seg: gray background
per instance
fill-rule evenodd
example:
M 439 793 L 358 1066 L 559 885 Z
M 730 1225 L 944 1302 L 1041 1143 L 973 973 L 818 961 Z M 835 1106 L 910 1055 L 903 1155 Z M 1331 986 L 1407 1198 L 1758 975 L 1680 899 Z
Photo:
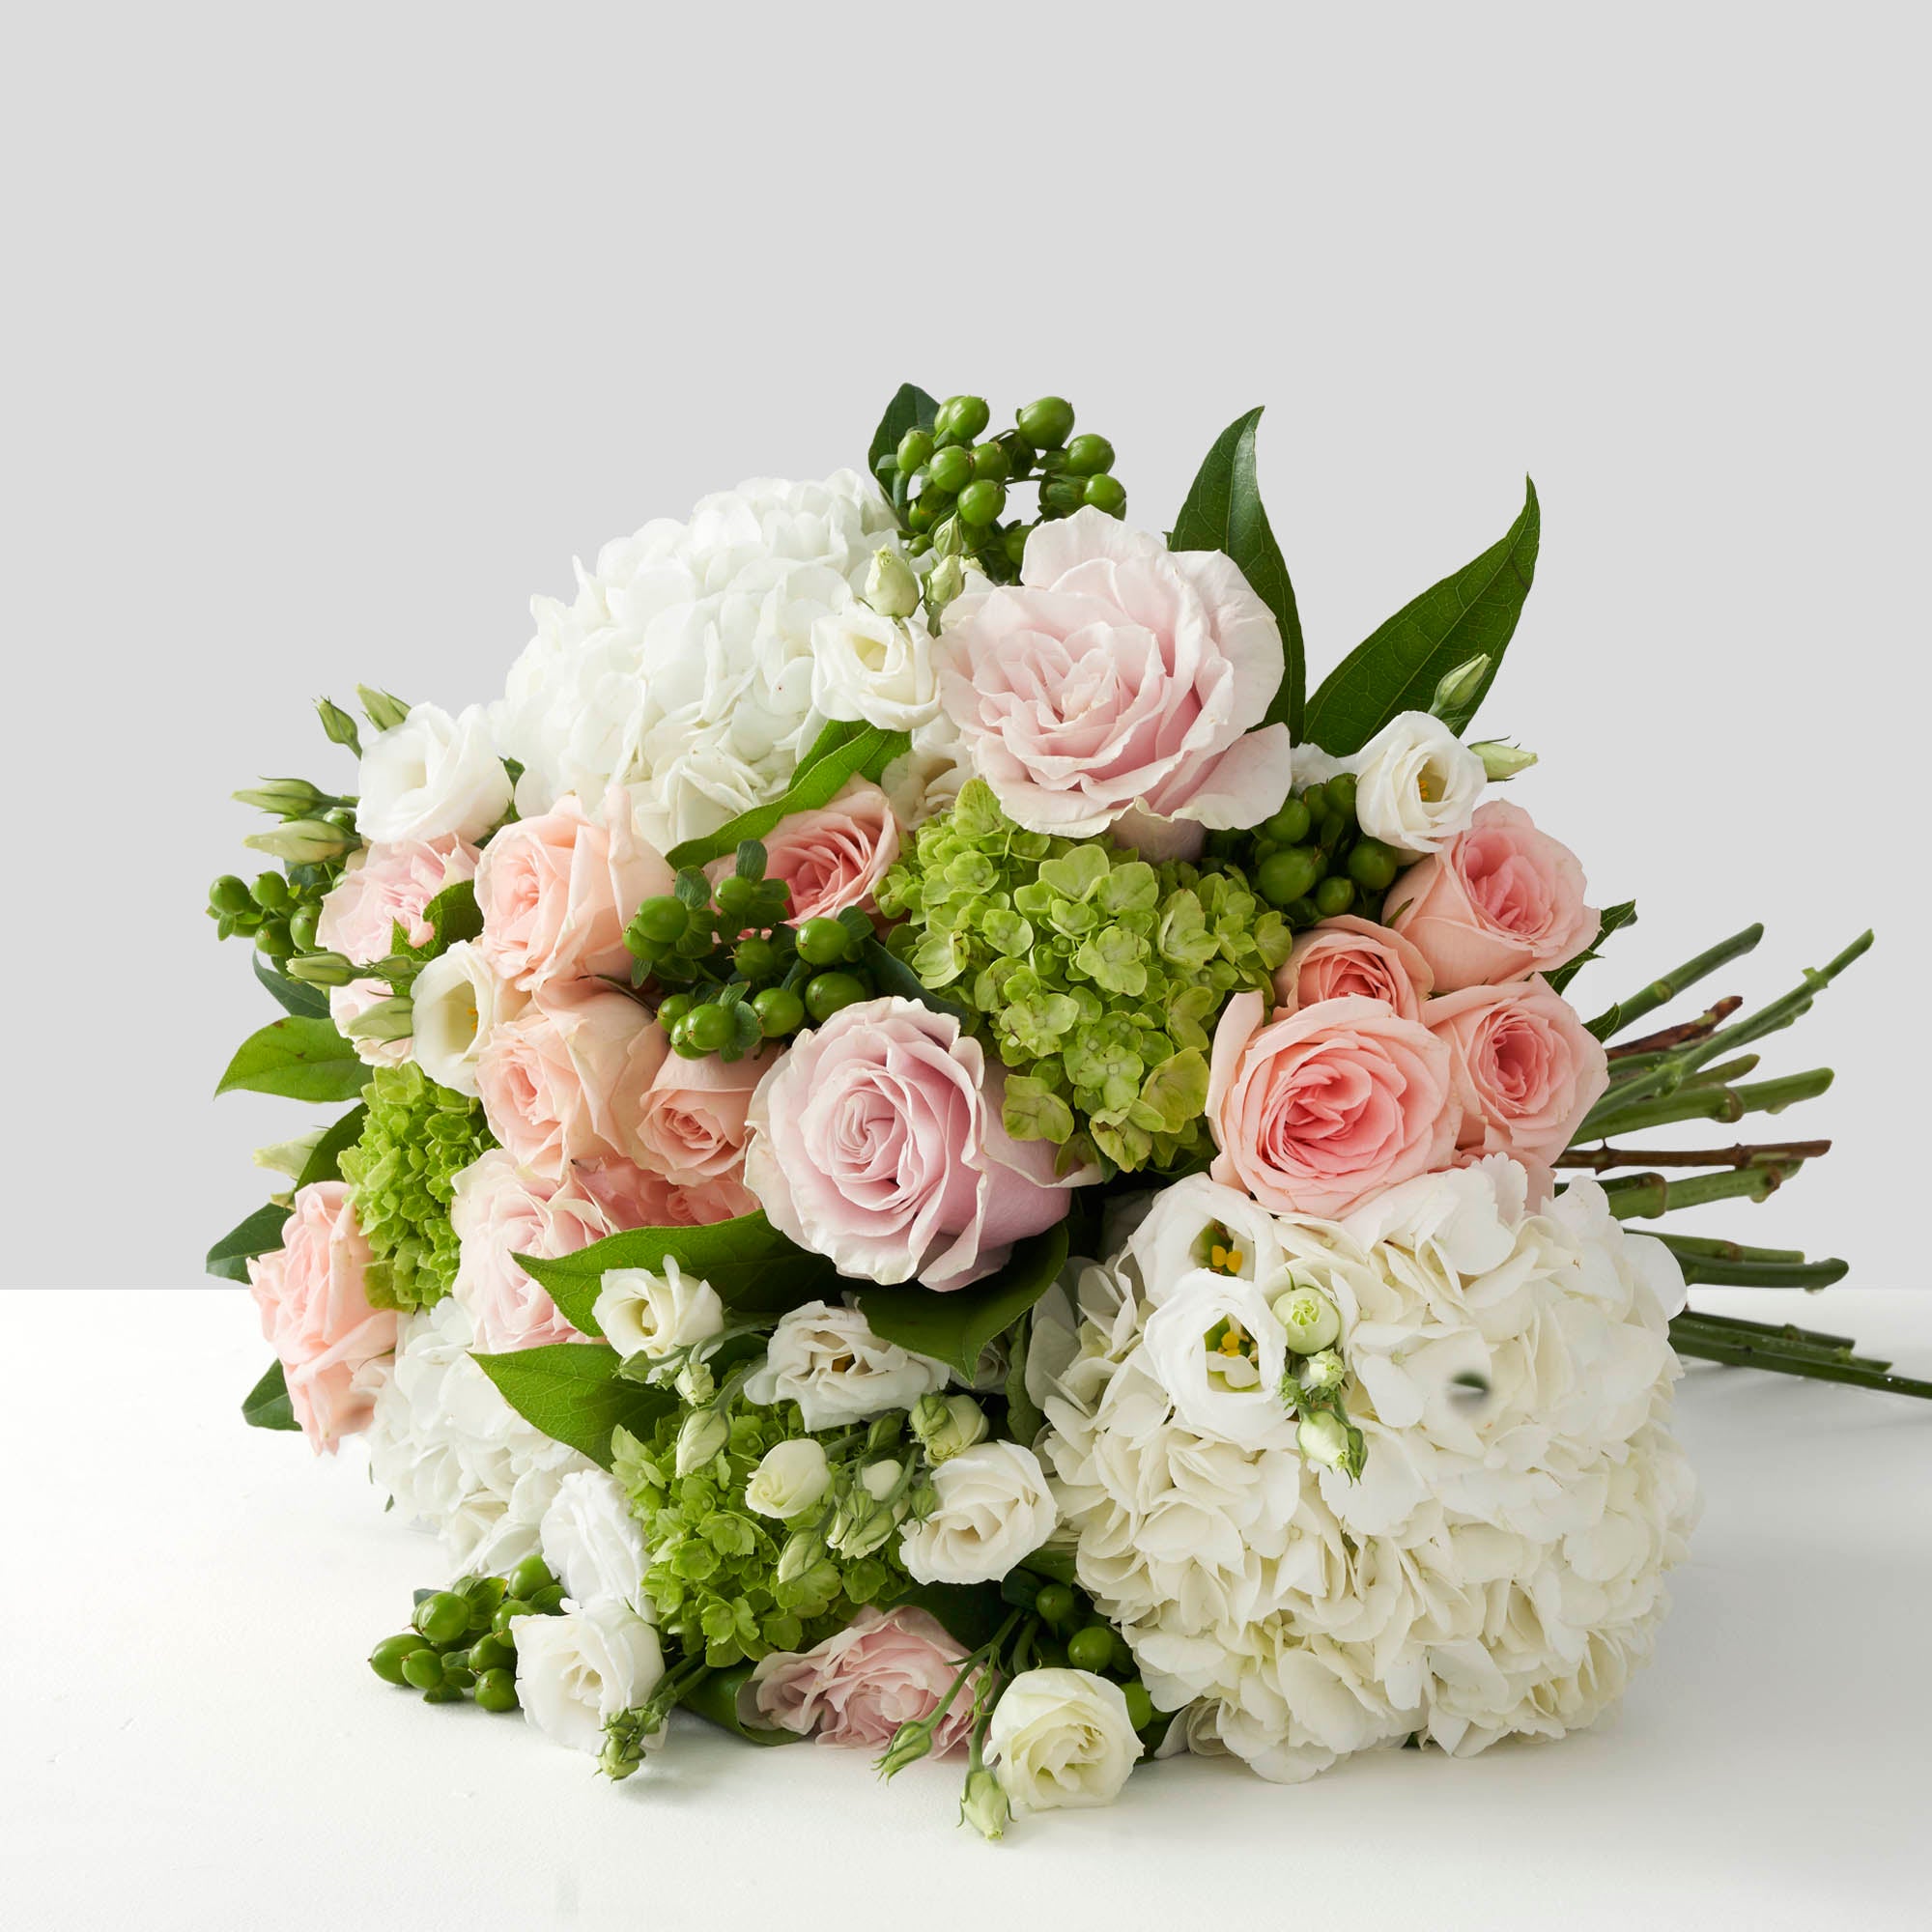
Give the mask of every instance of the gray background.
M 1502 533 L 1533 470 L 1546 507 L 1539 582 L 1486 723 L 1547 756 L 1512 794 L 1580 853 L 1602 902 L 1637 895 L 1644 920 L 1577 989 L 1587 1009 L 1756 916 L 1773 926 L 1761 953 L 1718 987 L 1769 996 L 1873 920 L 1883 950 L 1772 1054 L 1777 1067 L 1838 1064 L 1836 1092 L 1776 1129 L 1835 1134 L 1839 1151 L 1774 1203 L 1707 1225 L 1852 1255 L 1867 1285 L 1919 1284 L 1926 747 L 1923 14 L 1878 6 L 1125 10 L 1122 8 L 553 9 L 510 22 L 472 8 L 38 10 L 0 48 L 7 613 L 6 1281 L 75 1287 L 191 1283 L 206 1244 L 262 1198 L 246 1150 L 296 1125 L 290 1104 L 208 1094 L 235 1041 L 271 1015 L 239 943 L 217 949 L 201 905 L 255 818 L 225 796 L 260 772 L 350 781 L 307 706 L 362 679 L 450 705 L 492 696 L 527 634 L 527 596 L 569 589 L 571 555 L 750 473 L 816 474 L 854 460 L 900 379 L 1014 403 L 1055 389 L 1117 442 L 1135 520 L 1162 527 L 1218 429 L 1264 401 L 1263 476 L 1319 673 L 1402 602 Z

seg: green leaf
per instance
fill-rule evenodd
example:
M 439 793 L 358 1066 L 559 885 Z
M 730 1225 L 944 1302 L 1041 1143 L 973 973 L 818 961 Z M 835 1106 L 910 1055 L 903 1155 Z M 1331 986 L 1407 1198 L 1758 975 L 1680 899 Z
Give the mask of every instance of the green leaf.
M 1605 909 L 1600 916 L 1600 924 L 1597 934 L 1588 949 L 1545 976 L 1554 991 L 1562 992 L 1583 965 L 1599 956 L 1604 943 L 1617 930 L 1636 923 L 1635 901 L 1628 901 Z
M 287 1390 L 283 1364 L 275 1359 L 242 1404 L 242 1418 L 248 1426 L 280 1431 L 299 1431 L 300 1425 L 295 1417 Z
M 970 1026 L 971 1016 L 967 1009 L 945 999 L 925 986 L 913 970 L 875 938 L 866 941 L 862 948 L 863 962 L 880 993 L 916 1001 L 935 1012 L 957 1020 L 963 1028 Z
M 915 427 L 930 428 L 937 415 L 939 403 L 916 384 L 902 384 L 890 402 L 873 434 L 867 454 L 867 474 L 876 480 L 880 462 L 884 456 L 895 451 L 905 433 Z
M 1068 1254 L 1065 1226 L 1060 1225 L 1017 1243 L 1007 1265 L 985 1281 L 943 1293 L 915 1283 L 893 1287 L 866 1287 L 858 1290 L 857 1304 L 875 1335 L 908 1350 L 940 1360 L 970 1380 L 986 1347 L 1037 1302 L 1058 1275 Z
M 739 1694 L 756 1668 L 752 1661 L 702 1673 L 677 1700 L 682 1707 L 752 1743 L 763 1746 L 779 1746 L 802 1742 L 807 1734 L 785 1729 L 747 1723 L 739 1712 Z
M 1307 707 L 1304 736 L 1335 756 L 1355 752 L 1400 712 L 1427 709 L 1443 675 L 1473 658 L 1487 653 L 1492 663 L 1471 700 L 1444 718 L 1459 735 L 1467 725 L 1495 677 L 1532 582 L 1540 540 L 1540 510 L 1534 487 L 1527 479 L 1524 508 L 1504 538 L 1462 570 L 1436 583 L 1389 619 L 1329 674 Z
M 606 1270 L 628 1268 L 661 1269 L 667 1257 L 675 1259 L 684 1272 L 707 1281 L 727 1308 L 750 1313 L 778 1313 L 818 1297 L 838 1281 L 833 1264 L 800 1247 L 771 1226 L 761 1210 L 703 1227 L 653 1227 L 620 1233 L 558 1259 L 517 1256 L 520 1265 L 548 1292 L 564 1317 L 584 1334 L 602 1335 L 592 1312 Z
M 611 1430 L 619 1426 L 643 1436 L 677 1404 L 671 1392 L 620 1378 L 617 1351 L 603 1343 L 562 1343 L 505 1353 L 478 1353 L 472 1357 L 515 1410 L 539 1430 L 610 1469 Z
M 1008 1431 L 1013 1439 L 1030 1446 L 1045 1424 L 1044 1414 L 1033 1400 L 1026 1386 L 1026 1367 L 1033 1337 L 1032 1315 L 1031 1310 L 1015 1329 L 1005 1390 L 1008 1406 Z
M 268 964 L 259 952 L 251 954 L 255 977 L 288 1013 L 307 1017 L 327 1017 L 328 1010 L 327 998 L 324 989 L 293 980 Z
M 283 1233 L 290 1210 L 271 1203 L 254 1211 L 209 1249 L 204 1271 L 216 1278 L 244 1283 L 248 1280 L 246 1260 L 280 1249 L 283 1244 Z
M 340 1178 L 339 1160 L 341 1153 L 359 1140 L 367 1118 L 367 1105 L 359 1103 L 327 1128 L 312 1151 L 296 1182 L 297 1190 L 317 1182 Z
M 369 1068 L 357 1058 L 354 1048 L 327 1018 L 291 1015 L 259 1030 L 237 1052 L 215 1089 L 216 1094 L 243 1090 L 318 1102 L 352 1100 L 358 1096 L 369 1076 Z
M 1014 1606 L 1004 1600 L 998 1584 L 967 1585 L 913 1583 L 903 1594 L 893 1597 L 890 1607 L 917 1606 L 935 1617 L 958 1643 L 971 1652 L 988 1643 L 1011 1614 Z
M 877 780 L 887 764 L 909 749 L 910 735 L 858 723 L 828 727 L 812 750 L 812 763 L 802 764 L 781 797 L 740 814 L 710 835 L 683 842 L 665 856 L 674 868 L 701 867 L 733 853 L 744 839 L 764 839 L 785 816 L 826 806 L 854 775 Z M 834 729 L 841 729 L 844 734 L 825 749 Z
M 1258 407 L 1237 419 L 1219 437 L 1200 469 L 1177 519 L 1170 542 L 1173 550 L 1214 550 L 1228 554 L 1276 619 L 1284 649 L 1284 676 L 1264 722 L 1287 724 L 1293 740 L 1302 737 L 1305 680 L 1305 653 L 1297 609 L 1287 567 L 1264 509 L 1258 484 L 1255 436 L 1263 411 Z

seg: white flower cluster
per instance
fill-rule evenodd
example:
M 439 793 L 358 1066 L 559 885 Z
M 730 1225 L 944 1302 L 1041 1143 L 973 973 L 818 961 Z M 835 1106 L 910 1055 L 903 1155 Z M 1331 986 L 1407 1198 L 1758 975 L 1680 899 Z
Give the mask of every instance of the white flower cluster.
M 597 802 L 612 781 L 630 787 L 639 834 L 664 851 L 778 795 L 827 719 L 867 717 L 903 728 L 938 708 L 927 640 L 918 626 L 883 618 L 859 600 L 876 554 L 898 549 L 894 513 L 868 478 L 845 469 L 818 483 L 755 479 L 699 501 L 688 522 L 663 519 L 605 547 L 572 601 L 533 600 L 536 635 L 517 662 L 492 719 L 497 749 L 525 767 L 516 797 L 525 815 L 547 810 L 565 793 Z
M 1511 1733 L 1555 1736 L 1593 1720 L 1647 1654 L 1664 1605 L 1662 1575 L 1684 1555 L 1696 1492 L 1667 1427 L 1677 1364 L 1666 1335 L 1683 1285 L 1665 1249 L 1620 1230 L 1594 1182 L 1577 1181 L 1547 1210 L 1528 1212 L 1523 1170 L 1495 1158 L 1393 1188 L 1344 1223 L 1272 1220 L 1244 1196 L 1197 1178 L 1164 1191 L 1112 1267 L 1089 1267 L 1037 1312 L 1027 1379 L 1050 1425 L 1038 1444 L 1075 1547 L 1079 1580 L 1123 1631 L 1157 1706 L 1188 1710 L 1183 1735 L 1196 1750 L 1230 1750 L 1280 1781 L 1305 1778 L 1350 1752 L 1416 1736 L 1466 1755 Z M 1362 1481 L 1305 1461 L 1288 1435 L 1257 1424 L 1254 1387 L 1217 1384 L 1185 1358 L 1222 1345 L 1228 1308 L 1251 1310 L 1258 1326 L 1288 1289 L 1318 1288 L 1340 1313 L 1350 1416 L 1368 1440 Z M 1179 1347 L 1160 1311 L 1196 1302 L 1215 1322 Z M 1230 1292 L 1214 1301 L 1201 1284 L 1218 1273 Z

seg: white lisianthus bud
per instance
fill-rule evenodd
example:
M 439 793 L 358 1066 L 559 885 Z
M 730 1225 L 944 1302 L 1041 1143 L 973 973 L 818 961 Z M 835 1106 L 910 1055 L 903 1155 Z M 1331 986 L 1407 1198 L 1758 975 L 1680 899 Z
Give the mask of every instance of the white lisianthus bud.
M 983 1410 L 968 1394 L 943 1396 L 936 1393 L 923 1396 L 911 1411 L 911 1424 L 930 1462 L 936 1465 L 985 1438 L 989 1426 Z
M 426 1075 L 440 1085 L 474 1098 L 477 1094 L 476 1066 L 497 1024 L 517 1016 L 526 1005 L 528 996 L 501 978 L 470 942 L 458 942 L 424 966 L 411 987 L 414 1008 L 414 1056 Z
M 1498 740 L 1485 740 L 1471 745 L 1468 750 L 1482 761 L 1488 780 L 1496 782 L 1508 781 L 1538 762 L 1538 754 Z
M 675 1448 L 675 1472 L 681 1478 L 709 1462 L 724 1449 L 730 1435 L 726 1419 L 715 1409 L 695 1410 L 680 1427 Z
M 363 975 L 363 971 L 343 954 L 329 951 L 291 957 L 283 965 L 286 976 L 301 983 L 327 987 L 344 985 Z
M 779 1443 L 766 1453 L 746 1487 L 746 1506 L 764 1516 L 782 1520 L 799 1515 L 818 1503 L 831 1484 L 830 1464 L 822 1444 L 808 1435 Z
M 796 1532 L 787 1541 L 780 1555 L 777 1571 L 778 1580 L 784 1583 L 795 1582 L 825 1558 L 826 1544 L 817 1531 L 809 1529 Z
M 337 802 L 305 780 L 298 779 L 265 780 L 259 787 L 238 790 L 230 795 L 237 801 L 288 819 L 307 817 Z
M 988 1735 L 988 1751 L 997 1761 L 999 1781 L 1013 1809 L 1023 1812 L 1108 1804 L 1119 1795 L 1145 1747 L 1133 1728 L 1123 1692 L 1118 1685 L 1088 1672 L 1066 1668 L 1043 1668 L 1022 1672 L 1008 1686 L 994 1709 Z
M 1319 1289 L 1297 1284 L 1274 1298 L 1271 1307 L 1285 1333 L 1289 1350 L 1297 1354 L 1312 1354 L 1329 1348 L 1340 1332 L 1340 1316 L 1333 1301 Z
M 917 576 L 903 555 L 895 549 L 881 549 L 872 556 L 863 594 L 864 600 L 874 611 L 889 618 L 905 618 L 918 609 L 921 587 Z
M 1355 809 L 1360 827 L 1370 837 L 1400 851 L 1418 855 L 1435 852 L 1469 826 L 1486 779 L 1483 764 L 1440 720 L 1425 713 L 1409 712 L 1399 715 L 1365 746 L 1354 761 L 1357 782 Z
M 929 609 L 937 613 L 952 603 L 963 591 L 965 584 L 965 569 L 958 555 L 943 555 L 927 578 L 927 600 Z
M 1442 718 L 1472 703 L 1480 694 L 1484 678 L 1490 670 L 1492 660 L 1488 654 L 1481 654 L 1454 668 L 1439 680 L 1430 707 L 1430 715 Z
M 328 860 L 360 846 L 357 835 L 319 819 L 294 819 L 265 833 L 250 836 L 242 841 L 245 846 L 291 864 L 311 864 Z
M 1000 1840 L 1010 1816 L 1010 1805 L 996 1773 L 990 1769 L 982 1767 L 969 1773 L 962 1797 L 961 1821 L 970 1825 L 988 1840 Z
M 643 1268 L 611 1269 L 604 1274 L 592 1316 L 608 1341 L 623 1357 L 640 1353 L 653 1360 L 711 1339 L 725 1326 L 723 1302 L 707 1282 L 684 1273 L 674 1257 L 666 1257 L 660 1272 Z
M 392 729 L 406 722 L 410 715 L 411 707 L 393 695 L 359 683 L 355 688 L 357 696 L 370 723 L 381 732 Z
M 1348 1426 L 1330 1410 L 1321 1410 L 1302 1416 L 1297 1429 L 1297 1444 L 1303 1456 L 1323 1467 L 1338 1469 L 1350 1474 L 1358 1472 L 1359 1463 Z
M 1333 1349 L 1323 1349 L 1309 1355 L 1297 1367 L 1297 1378 L 1302 1387 L 1312 1393 L 1324 1393 L 1340 1387 L 1347 1378 L 1348 1371 L 1343 1357 Z
M 411 1038 L 412 1023 L 412 1003 L 408 996 L 391 996 L 378 1001 L 354 1017 L 337 1022 L 339 1030 L 348 1038 L 355 1041 L 394 1041 Z
M 881 1547 L 906 1513 L 906 1500 L 902 1496 L 888 1502 L 899 1485 L 903 1471 L 901 1463 L 889 1458 L 867 1464 L 860 1472 L 857 1483 L 838 1507 L 826 1541 L 844 1557 L 856 1558 L 867 1556 Z

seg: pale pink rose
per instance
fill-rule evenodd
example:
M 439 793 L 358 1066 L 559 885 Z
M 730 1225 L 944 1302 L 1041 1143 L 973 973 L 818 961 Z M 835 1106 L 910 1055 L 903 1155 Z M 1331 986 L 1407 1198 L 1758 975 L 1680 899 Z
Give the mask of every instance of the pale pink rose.
M 316 938 L 321 949 L 339 952 L 355 964 L 367 964 L 391 953 L 397 925 L 410 946 L 419 948 L 430 943 L 435 934 L 423 912 L 445 887 L 474 878 L 478 863 L 477 849 L 452 834 L 432 840 L 412 839 L 372 845 L 349 857 L 341 881 L 321 900 Z
M 736 1179 L 741 1173 L 748 1135 L 748 1111 L 753 1092 L 778 1057 L 778 1048 L 767 1046 L 733 1063 L 711 1054 L 691 1061 L 673 1053 L 666 1056 L 644 1093 L 633 1123 L 632 1150 L 635 1161 L 684 1187 Z
M 970 1655 L 929 1612 L 909 1605 L 884 1611 L 867 1605 L 843 1630 L 804 1653 L 772 1653 L 759 1661 L 747 1687 L 754 1715 L 767 1725 L 816 1737 L 819 1744 L 879 1751 L 890 1744 L 901 1724 L 930 1718 Z M 944 1755 L 968 1741 L 981 1672 L 973 1670 L 931 1734 L 933 1755 Z
M 1463 1110 L 1459 1146 L 1485 1153 L 1501 1152 L 1527 1163 L 1550 1164 L 1567 1146 L 1586 1114 L 1608 1088 L 1605 1049 L 1584 1027 L 1574 1008 L 1540 976 L 1504 985 L 1469 987 L 1434 999 L 1425 1009 L 1425 1024 L 1449 1046 L 1457 1098 Z
M 479 860 L 474 884 L 484 927 L 477 948 L 503 978 L 531 992 L 551 981 L 627 974 L 632 961 L 622 934 L 642 899 L 670 893 L 675 880 L 661 856 L 636 835 L 626 795 L 614 786 L 606 801 L 606 823 L 590 819 L 576 797 L 567 795 L 542 815 L 511 823 L 494 837 Z
M 1584 950 L 1597 934 L 1599 914 L 1584 903 L 1586 885 L 1580 864 L 1566 847 L 1538 831 L 1525 810 L 1500 800 L 1479 808 L 1469 828 L 1443 850 L 1403 872 L 1389 895 L 1391 926 L 1411 942 L 1431 966 L 1438 993 L 1503 981 L 1564 963 Z
M 397 1333 L 396 1314 L 370 1306 L 364 1285 L 371 1251 L 358 1226 L 344 1183 L 331 1179 L 298 1189 L 284 1228 L 282 1249 L 248 1261 L 250 1287 L 261 1313 L 263 1331 L 282 1364 L 293 1411 L 316 1452 L 334 1451 L 341 1436 L 366 1429 L 372 1412 L 374 1381 L 368 1367 L 394 1352 Z
M 794 813 L 782 819 L 766 839 L 766 878 L 781 880 L 790 888 L 790 923 L 797 925 L 813 917 L 832 917 L 848 907 L 870 907 L 875 887 L 899 855 L 900 830 L 886 793 L 878 786 L 855 778 L 823 809 Z M 734 870 L 734 858 L 717 860 L 706 871 L 715 883 Z
M 330 1020 L 344 1036 L 350 1023 L 393 995 L 395 989 L 379 978 L 361 978 L 329 989 L 327 997 Z M 396 1039 L 351 1038 L 356 1055 L 367 1065 L 400 1065 L 411 1057 L 412 1039 L 408 1035 Z
M 889 1284 L 919 1277 L 928 1289 L 955 1290 L 1000 1267 L 1015 1242 L 1063 1219 L 1073 1179 L 1056 1179 L 1052 1142 L 1014 1142 L 1001 1122 L 1005 1073 L 952 1019 L 907 999 L 886 998 L 854 1004 L 797 1039 L 765 1075 L 752 1099 L 745 1180 L 776 1227 L 792 1239 L 829 1258 L 847 1276 Z
M 1447 1044 L 1381 1001 L 1355 996 L 1327 1000 L 1264 1026 L 1262 995 L 1244 992 L 1228 1001 L 1213 1038 L 1207 1120 L 1220 1151 L 1210 1170 L 1213 1179 L 1243 1189 L 1271 1212 L 1335 1216 L 1393 1184 L 1450 1165 L 1459 1122 Z
M 1393 930 L 1351 915 L 1326 919 L 1295 939 L 1290 957 L 1275 974 L 1276 1019 L 1327 999 L 1353 996 L 1382 1000 L 1407 1020 L 1419 1020 L 1434 980 L 1428 965 L 1416 949 Z
M 615 1233 L 646 1227 L 688 1227 L 711 1225 L 754 1211 L 759 1204 L 743 1185 L 740 1172 L 691 1186 L 679 1186 L 655 1174 L 621 1160 L 583 1162 L 576 1171 L 576 1182 L 602 1209 Z
M 1018 583 L 961 595 L 947 612 L 941 691 L 969 758 L 1012 818 L 1031 830 L 1076 838 L 1114 831 L 1151 858 L 1192 857 L 1201 847 L 1204 827 L 1252 826 L 1279 808 L 1289 788 L 1291 754 L 1287 726 L 1262 724 L 1284 672 L 1283 648 L 1275 620 L 1229 557 L 1217 552 L 1169 552 L 1158 539 L 1089 508 L 1037 526 L 1028 540 Z
M 549 1260 L 573 1253 L 614 1231 L 597 1202 L 573 1179 L 559 1183 L 522 1170 L 507 1150 L 489 1151 L 456 1177 L 449 1215 L 460 1242 L 459 1267 L 451 1292 L 471 1317 L 477 1351 L 503 1352 L 579 1339 L 579 1333 L 556 1308 L 548 1293 L 518 1265 L 519 1253 Z
M 476 1063 L 477 1092 L 493 1135 L 529 1171 L 556 1182 L 580 1162 L 616 1158 L 637 1164 L 644 1147 L 637 1135 L 645 1094 L 669 1051 L 668 1037 L 653 1016 L 628 995 L 600 980 L 584 980 L 543 986 L 521 1014 L 495 1027 Z

